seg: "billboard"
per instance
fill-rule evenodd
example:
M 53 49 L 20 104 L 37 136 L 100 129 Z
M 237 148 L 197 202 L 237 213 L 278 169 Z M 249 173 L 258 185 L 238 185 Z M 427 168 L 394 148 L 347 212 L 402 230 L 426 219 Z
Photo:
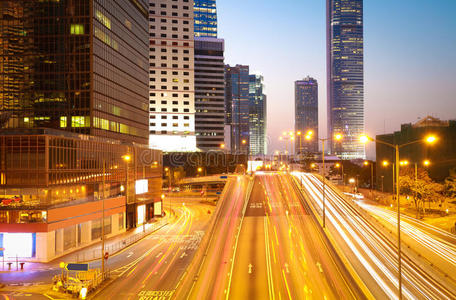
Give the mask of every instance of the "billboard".
M 162 214 L 162 201 L 157 201 L 159 202 L 154 202 L 154 215 L 157 216 L 161 216 Z
M 139 179 L 141 180 L 136 180 L 135 185 L 135 192 L 136 194 L 140 194 L 147 193 L 148 191 L 148 180 L 146 179 Z

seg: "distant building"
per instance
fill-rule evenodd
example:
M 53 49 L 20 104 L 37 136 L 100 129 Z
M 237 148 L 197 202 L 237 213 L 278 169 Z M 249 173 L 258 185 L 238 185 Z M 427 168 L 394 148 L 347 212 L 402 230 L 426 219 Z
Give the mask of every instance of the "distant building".
M 327 103 L 328 137 L 332 137 L 337 133 L 341 133 L 344 137 L 342 141 L 335 143 L 329 142 L 332 153 L 337 155 L 344 159 L 366 158 L 364 144 L 359 143 L 359 136 L 364 133 L 364 83 L 363 60 L 363 0 L 327 0 L 327 77 L 328 99 Z
M 301 137 L 297 136 L 295 143 L 295 153 L 300 154 L 308 152 L 312 152 L 314 153 L 318 152 L 318 85 L 317 80 L 307 76 L 305 79 L 296 81 L 295 84 L 295 132 L 301 131 Z M 313 133 L 312 139 L 309 141 L 304 138 L 304 136 L 310 129 Z
M 220 150 L 221 145 L 225 143 L 224 135 L 225 125 L 225 92 L 224 63 L 224 41 L 221 39 L 202 37 L 195 37 L 195 127 L 197 147 L 203 151 L 216 150 Z
M 210 37 L 217 38 L 217 19 L 216 0 L 194 0 L 194 33 L 195 37 Z
M 165 0 L 149 0 L 149 26 L 150 30 L 149 73 L 150 78 L 149 87 L 150 132 L 149 143 L 152 148 L 160 149 L 166 152 L 191 152 L 196 151 L 195 121 L 194 52 L 194 34 L 193 3 L 186 0 L 169 1 Z
M 380 140 L 393 144 L 404 144 L 422 139 L 429 134 L 434 134 L 438 137 L 438 141 L 434 145 L 429 145 L 425 143 L 417 143 L 401 148 L 400 153 L 400 160 L 407 160 L 409 163 L 409 167 L 414 167 L 415 162 L 419 168 L 426 168 L 431 178 L 437 181 L 442 181 L 449 176 L 449 170 L 456 167 L 456 121 L 442 121 L 436 118 L 429 116 L 413 124 L 405 124 L 401 125 L 401 130 L 391 134 L 377 135 L 376 139 Z M 394 149 L 377 142 L 376 144 L 377 178 L 378 186 L 381 187 L 382 176 L 383 176 L 384 191 L 391 191 L 392 181 L 392 163 L 395 163 Z M 423 166 L 424 160 L 430 160 L 430 166 Z M 390 163 L 386 168 L 381 164 L 385 160 Z
M 251 155 L 265 155 L 267 152 L 266 129 L 266 96 L 264 92 L 263 76 L 254 74 L 249 76 L 249 128 L 250 144 L 249 149 Z
M 250 81 L 249 66 L 243 65 L 237 65 L 233 67 L 226 65 L 225 68 L 225 99 L 226 119 L 226 123 L 231 126 L 231 135 L 230 139 L 231 143 L 231 153 L 248 153 L 250 141 L 249 118 L 249 95 Z

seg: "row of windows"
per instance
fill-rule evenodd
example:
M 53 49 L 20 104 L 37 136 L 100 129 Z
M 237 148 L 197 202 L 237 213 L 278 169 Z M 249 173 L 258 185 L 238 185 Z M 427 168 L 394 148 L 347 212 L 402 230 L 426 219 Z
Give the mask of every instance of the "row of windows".
M 179 123 L 172 123 L 172 127 L 179 127 L 178 124 Z M 161 123 L 161 127 L 166 127 L 168 126 L 167 123 Z M 184 123 L 183 126 L 186 127 L 190 127 L 190 124 L 188 123 Z M 156 123 L 150 123 L 150 126 L 156 126 Z
M 171 45 L 174 46 L 190 47 L 190 43 L 186 42 L 183 42 L 180 46 L 179 43 L 174 41 L 172 42 L 167 43 L 167 41 L 161 41 L 159 44 L 163 46 Z M 150 40 L 150 45 L 156 45 L 156 41 L 154 40 Z
M 160 30 L 167 30 L 167 27 L 166 26 L 162 26 L 161 25 Z M 180 30 L 176 27 L 172 27 L 171 30 L 173 31 L 177 31 Z M 184 32 L 188 32 L 189 30 L 189 28 L 188 27 L 184 27 L 183 30 Z M 156 28 L 156 26 L 151 24 L 150 29 L 155 30 Z M 172 22 L 175 24 L 177 23 Z M 188 21 L 187 22 L 188 24 Z
M 160 3 L 160 8 L 167 8 L 167 5 L 162 3 L 161 5 Z M 155 3 L 150 3 L 150 7 L 155 7 Z M 177 5 L 172 5 L 173 10 L 174 9 L 177 8 Z M 183 2 L 187 3 L 190 1 L 188 0 L 183 0 Z M 184 6 L 185 7 L 183 8 L 188 10 L 189 9 L 188 6 Z M 176 2 L 179 0 L 173 0 L 172 1 Z
M 179 79 L 175 78 L 174 79 L 173 77 L 172 82 L 177 83 L 179 82 Z M 166 82 L 169 80 L 166 78 L 161 78 L 160 82 L 161 81 L 162 82 Z M 189 83 L 189 79 L 183 79 L 183 83 Z M 155 78 L 150 78 L 150 81 L 153 82 L 157 79 Z
M 179 60 L 179 57 L 174 56 L 173 55 L 172 60 L 176 61 Z M 160 59 L 162 60 L 166 60 L 169 58 L 166 56 L 161 56 Z M 189 57 L 187 56 L 182 58 L 184 59 L 182 60 L 186 61 L 189 61 Z M 156 59 L 156 56 L 152 55 L 151 57 L 150 55 L 150 59 Z
M 159 67 L 166 68 L 168 67 L 168 64 L 166 63 L 161 63 Z M 181 68 L 188 69 L 191 67 L 189 65 L 185 64 L 181 66 L 183 67 Z M 155 63 L 149 63 L 150 67 L 157 67 L 157 64 Z M 172 64 L 172 68 L 179 68 L 178 64 Z
M 166 70 L 161 70 L 163 71 L 160 71 L 161 76 L 162 75 L 166 75 L 168 74 Z M 181 73 L 185 76 L 189 76 L 190 73 L 186 71 L 184 71 Z M 172 71 L 172 75 L 176 75 L 176 76 L 178 75 L 178 71 Z M 150 74 L 156 74 L 156 70 L 150 70 Z
M 161 35 L 160 33 L 160 38 L 168 38 L 168 35 L 166 33 L 162 33 Z M 183 34 L 182 39 L 186 40 L 190 39 L 189 35 L 184 35 Z M 172 33 L 171 38 L 176 39 L 178 39 L 179 38 L 177 34 L 173 34 Z M 150 37 L 156 37 L 156 35 L 153 31 L 151 34 L 150 32 Z M 187 30 L 185 31 L 188 31 L 188 27 Z
M 160 89 L 163 90 L 167 90 L 168 88 L 168 86 L 160 86 Z M 187 86 L 183 87 L 184 92 L 185 91 L 189 91 L 190 90 L 188 86 Z M 172 89 L 173 90 L 175 91 L 179 90 L 178 86 L 173 86 Z M 156 88 L 156 86 L 154 85 L 150 85 L 150 89 L 155 90 Z M 185 96 L 183 97 L 189 97 L 187 96 L 183 95 Z
M 165 100 L 162 100 L 161 103 L 162 105 L 166 105 L 169 103 Z M 172 101 L 172 105 L 179 105 L 178 102 L 179 101 Z M 183 105 L 190 105 L 189 101 L 185 101 L 184 100 Z M 151 99 L 150 104 L 156 104 L 156 100 L 152 100 Z
M 182 132 L 174 131 L 170 132 L 169 132 L 166 130 L 157 131 L 155 130 L 150 130 L 150 134 L 152 135 L 159 134 L 169 134 L 182 135 Z M 191 133 L 188 131 L 184 131 L 183 133 L 187 135 Z
M 173 12 L 172 11 L 171 16 L 176 17 L 178 17 L 178 13 L 177 12 Z M 161 11 L 160 14 L 162 16 L 167 16 L 167 12 L 165 11 Z M 182 17 L 187 18 L 189 17 L 189 14 L 187 13 L 182 13 Z M 152 15 L 155 15 L 155 11 L 150 11 L 151 16 Z M 150 21 L 153 22 L 155 21 L 155 18 L 150 18 Z
M 183 49 L 182 52 L 184 54 L 190 54 L 188 49 Z M 165 53 L 167 52 L 167 48 L 161 48 L 160 52 Z M 172 49 L 172 53 L 177 53 L 180 51 L 177 49 Z M 156 48 L 149 48 L 150 52 L 155 52 L 156 50 Z
M 191 109 L 185 108 L 183 110 L 184 113 L 189 113 Z M 168 112 L 168 109 L 166 108 L 161 108 L 160 112 Z M 177 112 L 175 113 L 179 112 L 178 108 L 172 108 L 172 112 Z M 155 107 L 151 107 L 150 110 L 152 112 L 156 112 L 156 108 Z
M 166 115 L 161 115 L 161 119 L 164 120 L 164 119 L 168 119 L 168 116 Z M 178 120 L 179 118 L 179 116 L 172 116 L 173 121 L 174 120 Z M 188 120 L 191 118 L 188 116 L 183 116 L 183 120 Z M 151 114 L 150 119 L 156 119 L 156 115 L 152 115 Z

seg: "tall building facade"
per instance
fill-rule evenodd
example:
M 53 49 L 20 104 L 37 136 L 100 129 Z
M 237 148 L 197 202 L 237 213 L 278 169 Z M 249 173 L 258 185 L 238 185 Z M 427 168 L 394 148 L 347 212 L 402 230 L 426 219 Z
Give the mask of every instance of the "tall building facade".
M 328 108 L 328 127 L 329 137 L 333 137 L 335 133 L 342 133 L 344 137 L 341 142 L 331 143 L 332 152 L 345 159 L 365 158 L 365 149 L 363 144 L 359 143 L 359 137 L 364 131 L 364 89 L 363 56 L 363 0 L 327 0 L 327 66 Z
M 194 31 L 195 37 L 210 37 L 217 38 L 217 21 L 216 0 L 194 0 Z
M 264 89 L 263 76 L 257 74 L 249 75 L 249 132 L 250 140 L 249 149 L 250 155 L 265 155 L 267 152 L 266 127 L 266 96 L 264 93 Z
M 167 152 L 188 151 L 196 151 L 195 120 L 194 53 L 194 34 L 193 3 L 186 0 L 171 1 L 167 0 L 150 0 L 149 5 L 150 44 L 149 59 L 150 70 L 149 75 L 149 87 L 150 133 L 149 141 L 150 146 Z
M 250 141 L 249 120 L 249 93 L 250 89 L 249 82 L 250 81 L 249 66 L 243 65 L 230 66 L 226 64 L 225 69 L 225 100 L 226 122 L 230 127 L 231 134 L 230 137 L 231 153 L 247 153 L 249 150 Z
M 251 155 L 261 155 L 267 153 L 266 126 L 266 96 L 264 92 L 263 77 L 260 75 L 250 74 L 248 65 L 237 65 L 233 67 L 225 65 L 225 102 L 226 124 L 230 131 L 230 148 L 232 153 L 248 153 Z
M 5 0 L 0 3 L 1 16 L 0 37 L 0 59 L 1 63 L 0 78 L 0 109 L 5 120 L 4 128 L 32 128 L 45 127 L 139 143 L 148 144 L 147 120 L 148 116 L 148 72 L 147 57 L 148 41 L 147 36 L 148 28 L 147 9 L 146 0 L 136 1 L 119 0 L 111 1 L 98 0 L 72 1 Z
M 205 151 L 214 150 L 219 150 L 224 141 L 225 107 L 224 108 L 225 94 L 224 67 L 224 41 L 221 39 L 202 37 L 195 37 L 195 124 L 196 140 L 198 149 Z
M 309 152 L 318 152 L 318 84 L 317 80 L 308 76 L 302 80 L 295 81 L 295 132 L 301 131 L 301 140 L 298 139 L 295 143 L 295 152 L 298 154 Z M 313 137 L 311 141 L 303 140 L 303 135 L 310 130 L 313 132 Z
M 149 40 L 147 0 L 94 0 L 76 1 L 6 0 L 0 2 L 0 123 L 4 128 L 0 130 L 0 249 L 0 255 L 7 259 L 17 256 L 24 260 L 49 261 L 100 241 L 104 221 L 104 232 L 109 237 L 123 232 L 128 228 L 143 224 L 153 216 L 155 204 L 161 202 L 162 152 L 148 149 L 148 70 L 147 57 Z

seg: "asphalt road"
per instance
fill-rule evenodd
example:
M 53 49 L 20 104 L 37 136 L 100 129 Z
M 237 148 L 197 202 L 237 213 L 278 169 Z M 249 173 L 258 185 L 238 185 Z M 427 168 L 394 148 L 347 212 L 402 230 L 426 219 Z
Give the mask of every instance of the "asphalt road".
M 179 280 L 192 258 L 204 234 L 215 207 L 209 205 L 193 202 L 189 199 L 185 200 L 172 200 L 172 207 L 179 217 L 176 222 L 157 231 L 140 242 L 137 248 L 124 251 L 123 255 L 118 258 L 121 264 L 115 266 L 110 274 L 116 279 L 104 289 L 96 295 L 95 299 L 143 299 L 154 296 L 159 296 L 166 300 L 171 296 Z
M 299 192 L 293 187 L 289 178 L 277 173 L 255 175 L 250 196 L 248 183 L 241 180 L 225 203 L 221 203 L 222 213 L 218 216 L 213 235 L 205 253 L 205 257 L 195 275 L 189 279 L 194 282 L 188 290 L 185 284 L 176 292 L 175 299 L 304 299 L 308 298 L 325 299 L 339 299 L 364 298 L 345 270 L 343 269 L 323 237 L 314 219 L 304 207 L 299 199 Z

